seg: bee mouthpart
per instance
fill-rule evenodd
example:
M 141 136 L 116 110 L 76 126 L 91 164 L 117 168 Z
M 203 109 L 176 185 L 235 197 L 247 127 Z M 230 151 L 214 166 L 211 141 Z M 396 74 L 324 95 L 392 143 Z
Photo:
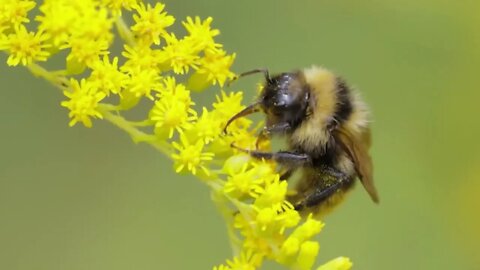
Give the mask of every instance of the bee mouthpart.
M 260 106 L 260 102 L 255 102 L 257 103 L 252 104 L 233 116 L 233 117 L 228 120 L 223 130 L 223 134 L 226 134 L 228 126 L 235 120 L 239 118 L 256 112 L 260 111 L 259 104 Z

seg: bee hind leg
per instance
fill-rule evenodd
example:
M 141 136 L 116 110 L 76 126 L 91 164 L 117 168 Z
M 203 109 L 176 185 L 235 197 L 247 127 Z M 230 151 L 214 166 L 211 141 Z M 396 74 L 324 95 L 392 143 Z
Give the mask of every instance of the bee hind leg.
M 295 204 L 295 209 L 298 210 L 318 205 L 325 201 L 331 196 L 344 187 L 350 183 L 352 179 L 342 172 L 334 168 L 330 167 L 325 167 L 321 169 L 322 177 L 329 177 L 334 179 L 333 183 L 327 187 L 323 186 L 318 186 L 311 192 L 306 195 L 303 200 Z
M 282 172 L 281 176 L 280 174 L 280 180 L 282 180 L 286 181 L 292 176 L 295 171 L 295 169 L 293 168 L 289 168 L 286 171 Z

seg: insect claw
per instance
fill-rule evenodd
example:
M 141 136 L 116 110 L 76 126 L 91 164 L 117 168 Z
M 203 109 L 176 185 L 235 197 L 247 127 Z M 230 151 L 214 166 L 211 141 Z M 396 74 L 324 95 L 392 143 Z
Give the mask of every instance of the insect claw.
M 228 88 L 232 85 L 231 84 L 237 80 L 238 80 L 239 76 L 236 76 L 230 80 L 226 82 L 225 86 Z

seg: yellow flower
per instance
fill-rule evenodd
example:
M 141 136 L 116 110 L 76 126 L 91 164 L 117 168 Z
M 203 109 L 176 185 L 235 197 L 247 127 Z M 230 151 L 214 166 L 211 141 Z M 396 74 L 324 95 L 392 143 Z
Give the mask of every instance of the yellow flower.
M 286 229 L 297 225 L 301 219 L 299 213 L 292 208 L 288 208 L 283 211 L 279 211 L 278 207 L 273 206 L 264 208 L 257 209 L 257 225 L 261 230 L 261 235 L 271 237 L 275 237 L 279 235 L 283 235 Z M 271 215 L 271 219 L 265 219 L 265 215 L 269 214 Z M 263 218 L 259 219 L 262 214 Z
M 256 147 L 257 137 L 255 133 L 255 131 L 251 131 L 244 129 L 229 129 L 228 131 L 230 136 L 225 138 L 231 139 L 230 140 L 230 146 L 232 143 L 236 146 L 245 149 L 255 149 Z M 236 153 L 239 150 L 235 150 Z
M 235 54 L 230 55 L 226 55 L 226 52 L 220 49 L 213 51 L 206 51 L 204 57 L 200 59 L 199 63 L 199 67 L 197 71 L 198 76 L 202 76 L 204 80 L 208 83 L 215 85 L 218 83 L 222 88 L 227 80 L 231 80 L 235 77 L 234 73 L 229 70 L 235 58 Z
M 146 7 L 142 2 L 133 6 L 133 9 L 137 10 L 138 16 L 137 14 L 133 16 L 135 23 L 131 28 L 132 32 L 136 35 L 138 41 L 144 44 L 149 44 L 153 43 L 157 45 L 160 44 L 160 37 L 167 33 L 165 29 L 173 24 L 175 20 L 173 16 L 167 15 L 163 10 L 165 5 L 160 3 L 156 3 L 154 7 L 149 4 L 148 3 Z
M 164 47 L 163 50 L 165 52 L 165 56 L 175 74 L 184 74 L 189 71 L 190 67 L 196 68 L 199 60 L 198 51 L 194 44 L 184 39 L 178 40 L 174 34 L 166 36 L 167 46 Z
M 277 224 L 273 224 L 277 221 L 276 219 L 277 213 L 275 209 L 271 208 L 263 208 L 258 211 L 256 218 L 256 224 L 261 231 L 266 231 L 268 227 L 272 227 L 269 229 L 274 229 L 273 227 Z
M 282 220 L 283 226 L 281 229 L 282 234 L 285 228 L 288 228 L 293 227 L 298 225 L 301 219 L 300 214 L 296 211 L 294 209 L 293 205 L 287 201 L 285 201 L 281 204 L 280 208 L 281 207 L 280 209 L 274 206 L 275 209 L 279 212 L 278 217 Z
M 118 14 L 121 13 L 121 9 L 123 8 L 127 10 L 131 10 L 133 7 L 133 6 L 137 4 L 137 0 L 101 0 L 102 4 L 110 9 L 111 9 L 114 14 Z
M 274 175 L 276 176 L 270 177 L 272 180 L 266 182 L 265 188 L 263 189 L 257 197 L 254 204 L 257 207 L 261 208 L 271 206 L 275 207 L 276 209 L 280 209 L 285 199 L 287 191 L 287 181 L 279 181 L 279 175 Z
M 188 124 L 196 119 L 196 112 L 189 106 L 192 104 L 186 104 L 174 95 L 167 94 L 162 96 L 159 100 L 155 101 L 155 104 L 149 115 L 149 119 L 155 123 L 155 133 L 159 135 L 162 138 L 173 138 L 174 132 L 175 131 L 182 135 L 184 129 L 186 129 Z
M 255 172 L 254 170 L 248 170 L 249 163 L 245 163 L 240 171 L 229 175 L 228 179 L 224 186 L 224 192 L 230 196 L 236 198 L 243 198 L 246 196 L 254 197 L 260 188 L 261 190 L 262 179 L 254 178 Z
M 15 29 L 14 33 L 4 36 L 0 40 L 0 50 L 7 50 L 10 54 L 6 63 L 10 66 L 16 66 L 20 63 L 25 66 L 36 61 L 46 61 L 50 54 L 45 50 L 51 46 L 45 43 L 49 36 L 41 32 L 27 32 L 27 29 L 22 25 Z
M 280 178 L 276 171 L 276 165 L 274 162 L 265 160 L 264 159 L 260 160 L 251 158 L 251 164 L 254 169 L 255 167 L 256 176 L 261 177 L 265 179 L 265 187 L 268 187 L 275 182 L 277 181 L 275 180 Z
M 74 6 L 68 4 L 63 1 L 50 1 L 46 1 L 40 6 L 40 10 L 42 14 L 37 16 L 35 20 L 39 22 L 38 29 L 50 34 L 54 46 L 57 47 L 66 43 L 70 35 L 72 27 L 76 22 L 78 18 L 78 10 L 76 10 Z
M 51 35 L 53 44 L 61 49 L 72 47 L 79 47 L 78 43 L 70 43 L 71 39 L 88 42 L 90 45 L 94 42 L 100 44 L 105 51 L 104 46 L 110 44 L 113 38 L 111 30 L 113 23 L 113 18 L 111 18 L 109 12 L 106 8 L 98 6 L 98 2 L 91 0 L 79 1 L 57 0 L 46 0 L 44 4 L 39 9 L 43 13 L 35 18 L 40 22 L 39 28 Z M 83 63 L 83 60 L 76 61 Z
M 194 175 L 196 175 L 198 168 L 206 175 L 210 175 L 210 171 L 206 166 L 206 162 L 212 160 L 214 155 L 213 153 L 203 152 L 204 143 L 200 140 L 193 144 L 191 144 L 185 136 L 180 136 L 180 140 L 181 144 L 174 142 L 172 143 L 173 147 L 179 152 L 176 154 L 171 154 L 174 161 L 175 171 L 178 173 L 186 169 Z
M 122 89 L 126 86 L 127 82 L 128 76 L 118 70 L 118 57 L 114 57 L 111 64 L 107 55 L 103 56 L 103 61 L 99 59 L 93 63 L 91 75 L 88 79 L 93 84 L 101 91 L 103 91 L 107 96 L 111 93 L 115 94 L 119 94 Z
M 70 99 L 61 103 L 62 106 L 68 108 L 70 111 L 68 116 L 72 119 L 69 123 L 70 127 L 74 125 L 78 122 L 82 122 L 86 127 L 92 127 L 91 117 L 98 118 L 102 118 L 102 114 L 97 110 L 98 104 L 105 97 L 105 93 L 101 92 L 98 92 L 96 88 L 89 82 L 84 79 L 82 79 L 80 83 L 74 79 L 71 79 L 70 82 L 71 89 L 64 91 L 64 95 Z
M 214 140 L 218 137 L 222 130 L 221 123 L 215 117 L 215 115 L 210 112 L 203 106 L 203 110 L 202 114 L 194 124 L 188 129 L 187 133 L 189 138 L 195 138 L 195 140 L 202 140 L 206 144 L 208 144 Z
M 221 94 L 216 96 L 216 102 L 212 104 L 215 109 L 217 116 L 221 121 L 224 126 L 230 118 L 240 111 L 246 107 L 242 103 L 243 96 L 243 92 L 239 91 L 240 92 L 231 92 L 228 94 L 221 90 Z M 246 118 L 238 119 L 229 126 L 229 131 L 239 129 L 247 129 L 251 122 L 251 121 Z
M 315 262 L 315 261 L 320 248 L 318 242 L 310 241 L 306 241 L 301 245 L 299 253 L 296 262 L 296 269 L 305 270 L 310 270 Z
M 190 91 L 187 90 L 184 84 L 178 83 L 176 81 L 175 77 L 169 76 L 167 76 L 163 81 L 163 87 L 161 90 L 163 95 L 168 95 L 175 96 L 176 99 L 184 103 L 186 107 L 190 107 L 191 106 L 196 104 L 192 102 L 190 95 Z
M 225 268 L 216 268 L 218 269 L 222 269 L 243 270 L 254 270 L 261 265 L 262 261 L 261 257 L 257 255 L 253 252 L 251 251 L 241 252 L 240 256 L 235 257 L 231 260 L 227 260 L 227 267 L 226 269 L 224 265 L 223 267 Z
M 277 260 L 281 263 L 286 265 L 291 264 L 296 255 L 300 249 L 300 240 L 294 237 L 288 237 L 283 243 L 280 250 L 280 256 L 278 256 Z
M 313 218 L 312 214 L 310 214 L 307 218 L 305 222 L 294 230 L 294 231 L 291 235 L 291 237 L 295 237 L 301 240 L 301 241 L 305 241 L 311 239 L 312 237 L 320 232 L 324 225 L 322 222 L 317 220 Z
M 296 228 L 281 245 L 280 252 L 276 259 L 280 263 L 298 269 L 311 269 L 319 250 L 319 244 L 313 241 L 309 241 L 314 235 L 318 234 L 323 226 L 321 222 L 313 219 L 311 214 L 304 223 Z M 291 225 L 296 226 L 300 220 L 299 215 L 296 220 L 292 219 L 291 221 L 293 221 Z M 298 215 L 298 212 L 294 211 Z
M 84 39 L 91 39 L 96 41 L 99 43 L 103 42 L 107 44 L 110 44 L 113 38 L 113 34 L 111 32 L 114 20 L 110 17 L 109 11 L 105 8 L 100 8 L 95 5 L 91 6 L 87 6 L 82 9 L 82 16 L 81 21 L 77 19 L 71 27 L 71 32 L 73 36 L 80 37 Z
M 73 36 L 68 39 L 67 44 L 60 47 L 61 49 L 70 48 L 71 50 L 67 58 L 67 62 L 78 64 L 82 66 L 86 66 L 91 67 L 96 60 L 97 60 L 99 56 L 106 55 L 110 52 L 108 50 L 109 44 L 104 40 L 95 40 L 90 38 L 86 38 L 77 36 Z
M 161 83 L 160 85 L 161 78 L 157 71 L 153 69 L 142 69 L 138 68 L 130 71 L 130 78 L 128 81 L 127 91 L 131 93 L 136 97 L 140 97 L 144 96 L 152 100 L 153 100 L 152 91 L 158 91 L 161 87 Z
M 353 265 L 349 258 L 343 257 L 339 257 L 335 259 L 334 259 L 319 267 L 315 270 L 347 270 L 351 269 L 352 265 Z
M 29 11 L 33 9 L 36 4 L 34 1 L 22 0 L 0 0 L 0 29 L 5 28 L 5 29 L 18 27 L 24 23 L 31 22 L 27 16 Z
M 200 17 L 196 16 L 193 20 L 189 15 L 184 23 L 183 21 L 182 23 L 189 35 L 185 38 L 194 43 L 198 50 L 215 50 L 222 47 L 222 45 L 214 42 L 214 37 L 220 34 L 220 31 L 217 29 L 211 29 L 210 25 L 214 19 L 211 17 L 209 17 L 202 22 Z
M 234 175 L 235 174 L 240 172 L 244 169 L 244 165 L 251 161 L 252 158 L 247 154 L 243 153 L 239 153 L 239 154 L 229 156 L 224 162 L 224 167 L 223 165 L 222 171 L 226 174 Z
M 231 270 L 233 269 L 228 266 L 222 265 L 218 265 L 220 266 L 214 266 L 213 270 Z
M 160 71 L 160 67 L 167 61 L 166 56 L 164 52 L 160 50 L 153 49 L 148 46 L 140 45 L 133 47 L 125 45 L 124 50 L 121 55 L 128 59 L 121 68 L 122 71 L 129 73 L 138 69 L 152 69 Z

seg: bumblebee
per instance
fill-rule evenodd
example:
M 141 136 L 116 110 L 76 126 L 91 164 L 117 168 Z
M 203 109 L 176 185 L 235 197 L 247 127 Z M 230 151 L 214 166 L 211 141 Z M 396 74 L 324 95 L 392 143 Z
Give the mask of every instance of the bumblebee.
M 227 123 L 224 130 L 226 132 L 229 125 L 238 118 L 257 112 L 263 112 L 266 117 L 266 124 L 258 136 L 256 149 L 241 149 L 232 144 L 236 148 L 251 155 L 255 158 L 273 160 L 283 167 L 285 172 L 281 176 L 281 180 L 288 180 L 296 170 L 301 170 L 301 177 L 296 185 L 294 194 L 287 197 L 297 210 L 324 214 L 342 200 L 344 194 L 352 188 L 355 179 L 359 178 L 365 189 L 376 204 L 380 201 L 374 184 L 372 162 L 368 150 L 371 144 L 368 108 L 359 95 L 349 87 L 343 79 L 324 68 L 314 66 L 306 69 L 279 74 L 271 77 L 267 69 L 257 69 L 241 74 L 237 78 L 256 73 L 263 73 L 265 78 L 263 88 L 257 101 L 236 114 Z M 273 152 L 258 151 L 258 142 L 275 135 L 285 136 L 288 147 L 286 151 Z

